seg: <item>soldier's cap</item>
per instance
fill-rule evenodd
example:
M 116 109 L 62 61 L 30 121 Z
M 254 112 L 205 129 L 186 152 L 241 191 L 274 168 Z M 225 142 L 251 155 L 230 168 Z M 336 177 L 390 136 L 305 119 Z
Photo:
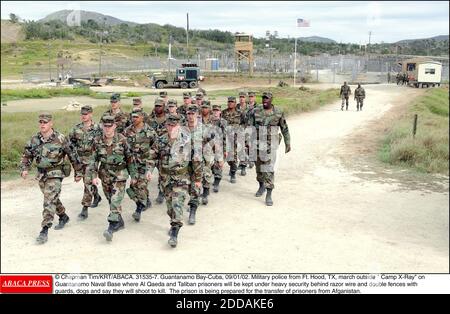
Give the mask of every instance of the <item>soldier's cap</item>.
M 236 101 L 236 97 L 234 96 L 229 96 L 228 98 L 228 102 L 232 101 L 235 102 Z
M 256 93 L 252 91 L 249 91 L 248 94 L 248 96 L 256 96 Z
M 161 91 L 159 94 L 160 97 L 164 97 L 167 96 L 167 92 L 165 91 Z
M 133 105 L 136 104 L 141 104 L 142 103 L 142 99 L 140 98 L 133 98 Z
M 201 106 L 203 108 L 209 108 L 209 109 L 211 108 L 211 104 L 209 100 L 203 100 Z
M 114 116 L 107 115 L 102 117 L 102 122 L 104 126 L 111 126 L 115 123 L 115 119 Z
M 196 93 L 196 97 L 195 95 L 196 99 L 202 99 L 203 97 L 203 93 L 200 92 Z
M 221 105 L 217 104 L 213 104 L 215 105 L 212 105 L 212 110 L 221 110 Z
M 167 107 L 172 107 L 177 106 L 177 100 L 173 99 L 169 99 L 167 105 L 169 106 Z
M 190 105 L 189 105 L 187 109 L 187 112 L 198 112 L 198 106 L 194 104 Z
M 245 97 L 248 95 L 244 92 L 242 91 L 240 92 L 239 93 L 239 97 L 244 96 Z
M 190 92 L 183 92 L 183 98 L 190 98 L 192 96 Z
M 155 105 L 155 106 L 157 105 L 161 105 L 162 107 L 165 103 L 165 100 L 161 98 L 157 97 L 159 98 L 156 98 L 154 103 Z
M 39 121 L 43 121 L 48 122 L 52 120 L 52 115 L 49 113 L 41 113 L 39 116 Z
M 119 93 L 113 93 L 110 98 L 111 103 L 112 102 L 116 102 L 120 101 L 120 97 L 121 97 Z
M 175 125 L 179 123 L 180 119 L 180 117 L 176 115 L 170 114 L 169 115 L 166 120 L 166 124 L 173 125 Z
M 268 98 L 272 98 L 273 96 L 271 92 L 263 92 L 262 97 L 265 98 L 263 97 Z
M 92 113 L 93 111 L 92 107 L 89 105 L 84 105 L 83 107 L 82 105 L 80 112 L 81 110 L 81 114 L 83 114 Z
M 132 111 L 131 115 L 132 117 L 135 116 L 144 116 L 144 110 L 141 108 L 134 108 Z

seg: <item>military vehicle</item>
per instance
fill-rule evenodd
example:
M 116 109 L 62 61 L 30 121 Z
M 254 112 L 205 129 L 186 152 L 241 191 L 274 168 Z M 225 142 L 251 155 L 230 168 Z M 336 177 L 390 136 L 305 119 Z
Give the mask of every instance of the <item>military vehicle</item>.
M 195 64 L 182 64 L 181 68 L 176 68 L 175 72 L 175 76 L 169 72 L 156 72 L 147 76 L 151 79 L 151 85 L 156 88 L 160 89 L 168 87 L 177 87 L 185 89 L 188 88 L 194 88 L 198 87 L 198 82 L 203 80 L 203 78 L 200 74 L 200 68 Z

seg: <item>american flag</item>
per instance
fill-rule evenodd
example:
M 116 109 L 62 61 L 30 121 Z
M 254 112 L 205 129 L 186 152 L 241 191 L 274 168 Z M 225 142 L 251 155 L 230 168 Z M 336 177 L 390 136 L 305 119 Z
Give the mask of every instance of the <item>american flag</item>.
M 297 19 L 297 27 L 310 27 L 310 21 L 303 19 L 299 19 L 301 18 Z

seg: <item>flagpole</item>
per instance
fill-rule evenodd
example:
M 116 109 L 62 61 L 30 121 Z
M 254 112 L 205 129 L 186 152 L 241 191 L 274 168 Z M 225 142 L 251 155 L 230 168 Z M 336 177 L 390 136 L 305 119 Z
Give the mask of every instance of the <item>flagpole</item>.
M 293 75 L 294 79 L 293 85 L 295 88 L 296 80 L 296 71 L 297 73 L 296 69 L 297 53 L 297 37 L 295 37 L 295 41 L 294 54 L 294 77 Z

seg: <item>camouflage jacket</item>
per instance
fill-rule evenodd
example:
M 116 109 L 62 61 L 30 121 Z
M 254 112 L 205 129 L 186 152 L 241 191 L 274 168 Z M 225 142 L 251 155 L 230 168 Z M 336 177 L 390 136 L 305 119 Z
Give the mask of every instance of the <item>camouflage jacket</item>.
M 147 171 L 149 166 L 150 160 L 150 150 L 156 138 L 156 132 L 146 124 L 144 122 L 144 127 L 138 132 L 136 132 L 134 126 L 132 125 L 125 129 L 123 134 L 126 138 L 130 147 L 131 153 L 133 154 L 134 160 L 139 171 Z
M 70 132 L 68 137 L 70 142 L 71 148 L 76 152 L 80 162 L 84 165 L 87 165 L 89 162 L 89 157 L 92 153 L 94 139 L 102 135 L 102 131 L 99 125 L 93 122 L 92 123 L 88 130 L 84 130 L 84 124 L 82 123 L 77 124 Z
M 129 174 L 133 180 L 137 175 L 136 167 L 130 147 L 125 136 L 116 132 L 110 145 L 105 142 L 104 136 L 98 137 L 94 142 L 93 153 L 91 156 L 86 175 L 91 179 L 97 177 L 98 173 L 101 172 L 109 177 L 112 177 L 116 181 L 126 181 Z
M 185 104 L 183 104 L 177 108 L 177 110 L 178 114 L 182 115 L 185 118 L 186 117 L 187 107 Z
M 226 147 L 226 135 L 227 121 L 221 118 L 216 120 L 212 119 L 211 121 L 212 131 L 211 129 L 214 146 L 213 144 L 213 151 L 215 155 L 216 160 L 220 160 L 224 157 L 222 155 L 224 150 Z
M 356 88 L 355 91 L 355 98 L 360 98 L 364 99 L 365 97 L 365 92 L 364 88 L 360 87 L 358 88 Z
M 166 122 L 167 115 L 165 115 L 161 118 L 159 118 L 154 115 L 149 115 L 146 121 L 145 122 L 156 132 L 157 136 L 160 136 L 168 131 L 165 124 Z
M 124 112 L 121 110 L 116 114 L 112 114 L 112 109 L 110 109 L 103 113 L 102 118 L 105 116 L 109 115 L 115 117 L 116 127 L 116 132 L 119 133 L 123 133 L 123 132 L 127 126 L 128 127 L 131 123 L 129 114 Z
M 228 125 L 231 126 L 235 126 L 243 124 L 243 114 L 240 110 L 236 108 L 234 112 L 227 108 L 222 111 L 222 118 L 227 121 Z
M 191 145 L 192 150 L 191 159 L 197 161 L 212 162 L 213 154 L 212 148 L 213 150 L 212 142 L 214 134 L 212 132 L 212 124 L 204 124 L 200 122 L 194 129 L 186 128 L 190 131 Z
M 340 96 L 342 96 L 349 97 L 347 96 L 351 95 L 351 89 L 349 85 L 342 85 L 340 91 Z
M 147 121 L 149 116 L 149 114 L 147 112 L 143 111 L 144 117 L 144 121 Z M 131 114 L 133 113 L 128 113 L 128 118 L 130 122 L 129 123 L 129 127 L 132 123 L 132 121 Z
M 30 168 L 34 159 L 38 170 L 38 177 L 41 178 L 44 176 L 48 178 L 63 178 L 64 176 L 62 169 L 66 155 L 68 157 L 75 171 L 75 176 L 81 176 L 81 166 L 75 153 L 71 148 L 68 140 L 63 134 L 54 130 L 52 135 L 47 139 L 43 138 L 40 132 L 39 132 L 30 139 L 25 146 L 20 165 L 19 167 L 20 171 L 28 171 Z
M 278 127 L 280 128 L 282 133 L 285 145 L 290 145 L 290 136 L 288 126 L 284 116 L 284 113 L 274 105 L 271 112 L 267 113 L 262 106 L 257 106 L 252 112 L 249 118 L 248 125 L 256 127 L 256 136 L 259 141 L 259 127 L 267 127 L 267 144 L 270 145 L 271 137 L 278 135 L 276 134 L 272 134 L 273 128 L 269 127 L 276 127 L 278 133 Z
M 171 184 L 186 185 L 190 184 L 190 169 L 192 170 L 194 181 L 201 181 L 202 175 L 202 162 L 193 160 L 191 165 L 191 157 L 192 153 L 191 142 L 191 136 L 188 129 L 184 127 L 182 127 L 177 139 L 171 141 L 167 132 L 160 136 L 159 136 L 152 146 L 150 160 L 150 172 L 154 169 L 158 160 L 159 172 L 164 184 L 173 183 Z

